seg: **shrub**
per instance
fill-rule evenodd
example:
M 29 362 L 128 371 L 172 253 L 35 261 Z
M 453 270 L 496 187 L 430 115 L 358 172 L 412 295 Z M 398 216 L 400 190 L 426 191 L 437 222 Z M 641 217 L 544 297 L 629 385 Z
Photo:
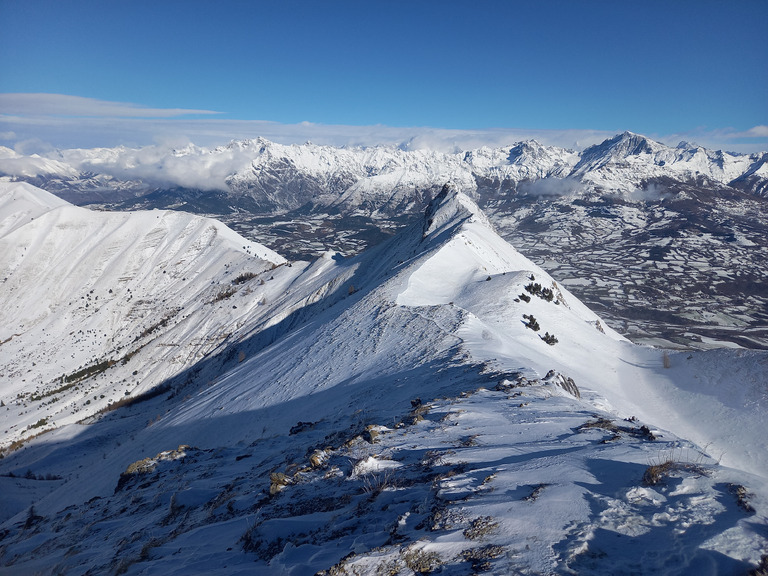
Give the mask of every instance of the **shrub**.
M 522 317 L 528 320 L 525 324 L 526 327 L 534 331 L 540 331 L 540 326 L 538 322 L 534 316 L 525 314 Z
M 41 516 L 37 515 L 35 511 L 34 506 L 30 506 L 24 525 L 24 529 L 29 529 L 33 527 L 45 518 Z
M 552 345 L 557 344 L 558 340 L 554 335 L 550 335 L 547 331 L 544 336 L 540 336 L 541 339 L 549 345 Z
M 396 482 L 393 471 L 392 469 L 386 469 L 378 473 L 365 474 L 362 479 L 363 485 L 362 489 L 365 494 L 367 494 L 370 500 L 374 500 L 378 495 L 389 488 L 396 488 Z
M 475 548 L 463 551 L 461 555 L 464 560 L 472 563 L 472 569 L 477 572 L 483 572 L 491 569 L 491 560 L 498 558 L 504 554 L 504 550 L 501 546 L 495 545 L 488 545 L 481 548 Z
M 436 552 L 427 552 L 420 548 L 408 548 L 403 555 L 403 559 L 407 567 L 416 574 L 427 574 L 435 571 L 441 566 L 442 562 Z
M 532 487 L 533 488 L 531 493 L 523 498 L 524 501 L 533 502 L 537 500 L 541 494 L 543 490 L 549 486 L 549 484 L 543 483 Z
M 232 280 L 232 284 L 236 284 L 235 285 L 244 283 L 253 278 L 257 276 L 254 272 L 244 272 L 236 277 L 236 278 Z
M 534 295 L 540 295 L 542 290 L 542 286 L 538 283 L 530 283 L 524 287 L 525 290 Z
M 645 470 L 642 481 L 645 486 L 653 486 L 659 484 L 666 477 L 676 471 L 686 471 L 697 474 L 705 475 L 706 471 L 700 466 L 694 463 L 679 462 L 669 458 L 662 462 L 657 464 L 652 464 Z
M 730 493 L 736 496 L 738 506 L 748 513 L 754 513 L 755 511 L 749 501 L 751 495 L 743 485 L 737 484 L 729 484 L 728 487 Z
M 543 287 L 538 283 L 532 282 L 527 285 L 523 288 L 528 292 L 548 302 L 552 302 L 555 297 L 554 291 L 550 288 Z
M 642 481 L 645 486 L 653 486 L 659 484 L 663 478 L 670 474 L 670 473 L 676 469 L 676 463 L 671 460 L 667 460 L 659 464 L 652 464 L 647 467 L 643 475 Z
M 612 432 L 618 432 L 620 429 L 614 422 L 606 418 L 599 417 L 594 420 L 588 421 L 575 429 L 580 432 L 580 431 L 597 428 Z
M 237 288 L 224 288 L 208 302 L 209 304 L 218 302 L 228 298 L 237 293 Z
M 270 473 L 270 487 L 269 492 L 271 496 L 274 496 L 288 485 L 292 483 L 292 480 L 283 473 L 277 472 L 279 473 Z

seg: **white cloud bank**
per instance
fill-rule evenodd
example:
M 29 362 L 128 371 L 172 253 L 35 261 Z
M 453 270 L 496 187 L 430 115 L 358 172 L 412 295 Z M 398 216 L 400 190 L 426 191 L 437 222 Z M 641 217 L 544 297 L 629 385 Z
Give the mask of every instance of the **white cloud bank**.
M 412 127 L 327 125 L 308 122 L 289 124 L 268 121 L 238 120 L 213 117 L 217 112 L 205 110 L 148 108 L 137 104 L 114 102 L 56 94 L 0 94 L 0 145 L 10 146 L 22 153 L 46 152 L 53 148 L 62 149 L 124 146 L 137 147 L 155 144 L 178 146 L 191 143 L 201 146 L 216 146 L 233 140 L 262 137 L 281 144 L 303 143 L 309 141 L 324 145 L 351 146 L 396 145 L 411 149 L 431 149 L 446 152 L 475 149 L 483 146 L 500 147 L 533 138 L 543 144 L 579 150 L 602 141 L 627 129 L 638 131 L 630 126 L 620 126 L 612 130 L 560 130 L 504 129 L 460 130 L 424 127 Z M 768 149 L 768 126 L 760 125 L 744 131 L 703 129 L 673 134 L 644 134 L 651 138 L 672 146 L 683 140 L 695 142 L 708 148 L 742 152 L 756 152 Z M 207 118 L 192 118 L 202 115 Z

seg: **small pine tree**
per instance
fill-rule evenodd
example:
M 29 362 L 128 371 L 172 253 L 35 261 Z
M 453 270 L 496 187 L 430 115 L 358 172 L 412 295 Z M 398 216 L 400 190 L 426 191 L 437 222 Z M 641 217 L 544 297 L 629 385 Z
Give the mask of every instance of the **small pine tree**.
M 523 314 L 523 318 L 529 320 L 525 324 L 526 327 L 534 331 L 540 331 L 540 326 L 536 318 L 532 315 Z
M 541 339 L 549 345 L 553 346 L 554 345 L 558 342 L 558 340 L 555 336 L 550 334 L 546 331 L 544 336 L 540 336 Z

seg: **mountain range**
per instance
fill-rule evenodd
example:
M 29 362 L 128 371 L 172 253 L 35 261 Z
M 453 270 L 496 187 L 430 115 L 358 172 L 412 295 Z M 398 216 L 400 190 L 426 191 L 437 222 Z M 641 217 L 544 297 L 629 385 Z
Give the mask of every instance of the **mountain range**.
M 0 417 L 2 421 L 0 573 L 131 574 L 511 574 L 709 574 L 744 573 L 768 562 L 768 462 L 762 430 L 768 426 L 768 351 L 740 347 L 693 350 L 660 349 L 630 342 L 558 280 L 502 239 L 492 218 L 478 204 L 480 185 L 458 177 L 441 185 L 421 210 L 354 256 L 328 250 L 309 260 L 289 259 L 209 218 L 176 211 L 96 211 L 78 207 L 26 182 L 0 182 L 0 298 Z M 633 202 L 609 202 L 594 188 L 571 200 L 575 206 L 595 192 L 599 209 L 631 221 Z M 677 195 L 716 194 L 688 183 Z M 357 204 L 373 220 L 379 208 Z M 759 194 L 733 190 L 738 201 Z
M 184 210 L 217 218 L 245 237 L 276 250 L 289 259 L 311 259 L 330 249 L 352 256 L 392 236 L 420 216 L 429 201 L 448 181 L 458 186 L 477 202 L 504 238 L 555 275 L 567 287 L 635 342 L 690 348 L 732 345 L 768 349 L 768 285 L 761 271 L 768 256 L 766 197 L 768 186 L 768 154 L 734 154 L 683 143 L 673 148 L 627 131 L 580 152 L 528 142 L 497 149 L 484 148 L 451 154 L 393 147 L 337 148 L 309 144 L 285 146 L 263 140 L 237 141 L 211 150 L 190 145 L 176 150 L 159 147 L 55 151 L 44 156 L 25 156 L 0 148 L 0 173 L 12 180 L 29 182 L 78 205 L 111 210 L 165 209 Z

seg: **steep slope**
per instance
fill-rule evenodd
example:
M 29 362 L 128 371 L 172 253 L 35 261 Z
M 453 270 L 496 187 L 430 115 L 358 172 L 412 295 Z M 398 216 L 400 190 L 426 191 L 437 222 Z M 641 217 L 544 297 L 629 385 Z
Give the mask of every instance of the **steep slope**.
M 236 331 L 237 325 L 260 313 L 258 300 L 238 309 L 242 293 L 259 292 L 258 282 L 270 277 L 269 271 L 286 261 L 271 250 L 244 239 L 216 221 L 178 212 L 109 213 L 95 212 L 69 205 L 48 193 L 25 184 L 2 183 L 0 189 L 0 268 L 3 272 L 0 294 L 3 306 L 0 312 L 0 398 L 8 408 L 0 416 L 4 420 L 0 443 L 5 448 L 10 443 L 55 426 L 81 419 L 120 400 L 143 393 L 203 357 Z
M 743 571 L 756 564 L 767 542 L 763 528 L 768 514 L 768 468 L 761 438 L 743 434 L 743 429 L 762 430 L 766 423 L 766 353 L 723 351 L 664 357 L 660 351 L 633 346 L 495 233 L 470 197 L 446 186 L 430 205 L 423 220 L 393 239 L 351 260 L 328 254 L 310 266 L 277 269 L 291 278 L 275 297 L 271 323 L 250 322 L 242 327 L 241 338 L 168 383 L 171 392 L 113 412 L 86 427 L 65 426 L 1 460 L 0 470 L 31 478 L 0 478 L 18 514 L 4 522 L 0 561 L 7 571 L 243 574 L 386 573 L 594 573 L 713 574 Z M 23 496 L 34 494 L 34 508 L 24 510 Z
M 49 211 L 59 207 L 67 205 L 67 202 L 49 193 L 22 182 L 16 183 L 0 183 L 0 188 L 3 192 L 0 196 L 0 238 L 9 234 L 17 228 L 26 224 Z
M 768 197 L 768 153 L 763 153 L 751 166 L 748 170 L 730 182 L 730 185 L 738 189 L 747 191 L 761 197 Z

